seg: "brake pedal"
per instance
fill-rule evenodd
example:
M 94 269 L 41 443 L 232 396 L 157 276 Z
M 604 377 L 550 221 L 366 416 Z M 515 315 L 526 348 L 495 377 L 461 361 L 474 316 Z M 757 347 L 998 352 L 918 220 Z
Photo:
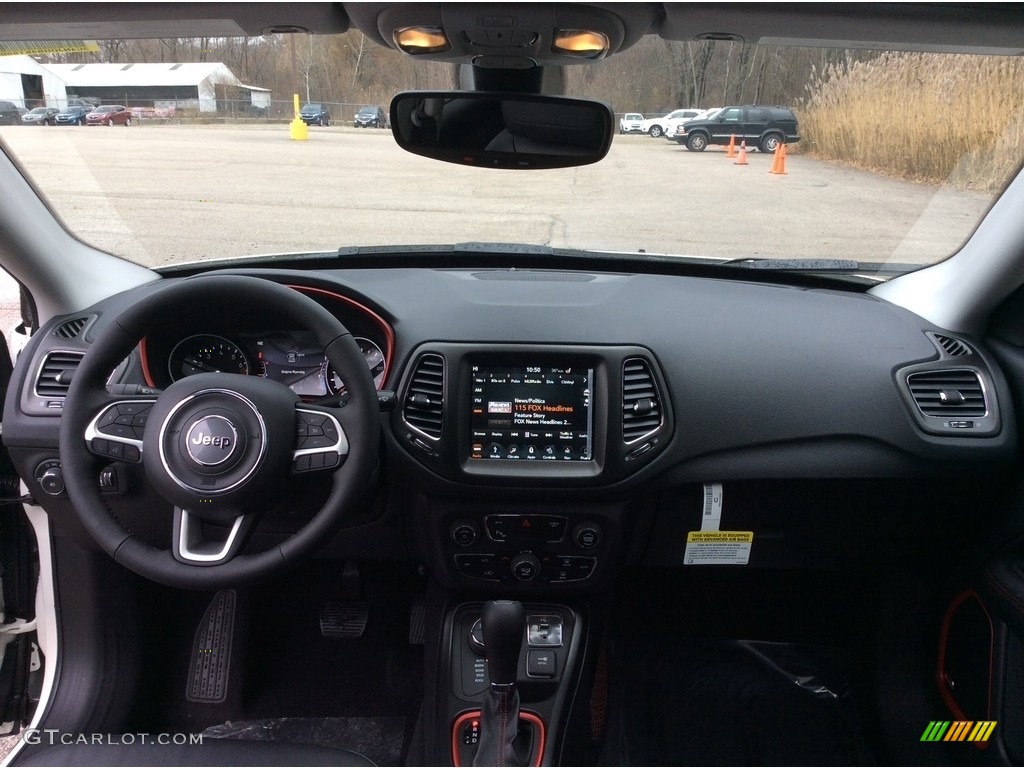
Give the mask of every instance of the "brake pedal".
M 368 603 L 358 602 L 328 602 L 323 605 L 320 615 L 320 627 L 322 636 L 331 638 L 354 639 L 360 638 L 363 634 L 367 625 L 370 607 Z

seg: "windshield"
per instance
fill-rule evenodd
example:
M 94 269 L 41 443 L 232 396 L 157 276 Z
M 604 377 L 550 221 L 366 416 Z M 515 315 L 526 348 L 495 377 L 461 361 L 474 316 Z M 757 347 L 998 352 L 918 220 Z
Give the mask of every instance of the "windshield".
M 0 127 L 0 137 L 71 231 L 100 249 L 148 266 L 283 253 L 333 252 L 341 248 L 422 244 L 509 243 L 632 254 L 661 254 L 718 261 L 752 259 L 840 259 L 886 267 L 886 277 L 942 260 L 958 250 L 1021 161 L 1024 62 L 1010 58 L 762 46 L 706 41 L 674 42 L 648 38 L 604 61 L 567 68 L 565 95 L 604 100 L 619 119 L 717 107 L 730 125 L 693 132 L 700 120 L 615 134 L 609 155 L 594 165 L 558 170 L 509 171 L 445 164 L 406 153 L 395 144 L 386 113 L 374 124 L 355 121 L 402 90 L 451 88 L 454 68 L 442 63 L 421 63 L 370 43 L 355 29 L 341 36 L 268 36 L 250 39 L 105 41 L 95 53 L 0 57 L 0 72 L 19 72 L 18 93 L 0 93 L 25 107 L 66 107 L 72 98 L 123 103 L 131 116 L 127 122 L 36 131 L 13 125 Z M 331 116 L 306 125 L 294 113 L 299 102 Z M 295 121 L 304 129 L 304 138 L 291 136 Z

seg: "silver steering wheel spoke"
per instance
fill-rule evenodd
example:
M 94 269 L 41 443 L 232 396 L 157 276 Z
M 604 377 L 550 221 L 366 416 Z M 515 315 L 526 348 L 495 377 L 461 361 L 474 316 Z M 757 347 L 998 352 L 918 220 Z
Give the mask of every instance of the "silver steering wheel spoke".
M 225 538 L 209 537 L 205 529 L 203 518 L 179 507 L 174 508 L 173 553 L 176 559 L 187 564 L 208 566 L 222 564 L 230 560 L 238 554 L 245 542 L 248 534 L 255 522 L 255 516 L 250 514 L 238 515 L 224 525 L 229 528 Z

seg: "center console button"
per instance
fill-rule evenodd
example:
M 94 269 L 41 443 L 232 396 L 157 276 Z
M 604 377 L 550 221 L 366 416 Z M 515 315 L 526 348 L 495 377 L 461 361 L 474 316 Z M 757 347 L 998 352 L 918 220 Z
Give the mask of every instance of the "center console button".
M 557 665 L 555 652 L 551 650 L 529 650 L 527 654 L 527 675 L 533 677 L 554 678 L 557 673 Z
M 455 520 L 450 529 L 450 536 L 452 540 L 457 546 L 464 547 L 469 546 L 476 542 L 479 537 L 479 527 L 474 521 L 467 519 Z
M 576 526 L 573 531 L 573 539 L 578 546 L 584 549 L 591 549 L 599 545 L 603 539 L 601 528 L 595 522 L 587 521 Z

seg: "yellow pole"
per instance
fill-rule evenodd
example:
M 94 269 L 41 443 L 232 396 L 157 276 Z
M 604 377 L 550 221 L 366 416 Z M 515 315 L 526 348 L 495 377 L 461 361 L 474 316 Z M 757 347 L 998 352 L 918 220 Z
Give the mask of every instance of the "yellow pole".
M 300 103 L 299 96 L 297 93 L 293 95 L 294 117 L 290 124 L 290 136 L 292 140 L 304 141 L 308 139 L 308 127 L 300 117 Z

